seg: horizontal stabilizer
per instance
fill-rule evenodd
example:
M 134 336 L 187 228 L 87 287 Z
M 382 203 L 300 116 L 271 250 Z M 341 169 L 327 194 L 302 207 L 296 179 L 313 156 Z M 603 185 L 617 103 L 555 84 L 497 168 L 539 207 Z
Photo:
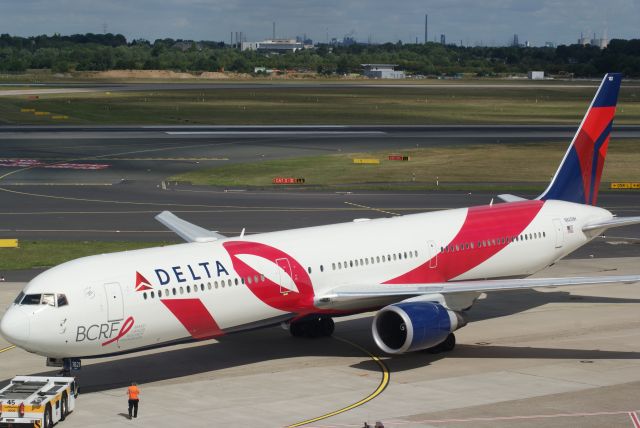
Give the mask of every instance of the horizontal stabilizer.
M 505 202 L 513 202 L 524 201 L 527 199 L 510 194 L 501 194 L 497 196 L 498 198 Z
M 618 217 L 607 220 L 591 223 L 587 224 L 581 229 L 585 232 L 593 230 L 602 229 L 606 229 L 610 228 L 626 226 L 636 224 L 640 224 L 640 217 Z
M 176 216 L 172 213 L 168 211 L 164 211 L 155 217 L 155 219 L 174 232 L 186 241 L 189 242 L 208 242 L 226 238 L 225 236 L 213 231 L 210 231 L 194 224 L 188 222 Z
M 385 284 L 340 286 L 329 291 L 323 295 L 316 296 L 315 303 L 319 306 L 329 306 L 333 303 L 341 303 L 366 299 L 390 297 L 405 297 L 432 294 L 442 294 L 499 291 L 548 287 L 618 283 L 631 283 L 640 282 L 640 275 L 630 275 L 626 276 L 602 276 L 584 277 L 550 278 L 502 279 L 494 280 L 458 281 L 439 283 L 411 284 Z

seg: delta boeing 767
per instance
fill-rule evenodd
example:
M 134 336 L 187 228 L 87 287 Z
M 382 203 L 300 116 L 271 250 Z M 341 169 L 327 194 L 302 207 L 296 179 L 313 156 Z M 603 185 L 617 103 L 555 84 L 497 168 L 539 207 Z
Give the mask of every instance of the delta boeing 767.
M 8 341 L 28 351 L 60 361 L 119 354 L 185 342 L 214 338 L 235 332 L 285 323 L 293 336 L 328 336 L 334 331 L 333 317 L 375 311 L 371 330 L 377 345 L 389 355 L 424 350 L 435 352 L 449 351 L 455 347 L 454 331 L 466 325 L 465 314 L 483 292 L 543 287 L 640 281 L 640 275 L 620 276 L 526 279 L 584 245 L 609 228 L 640 223 L 640 217 L 621 218 L 595 206 L 621 81 L 620 73 L 606 74 L 550 185 L 537 199 L 527 200 L 511 195 L 500 195 L 504 203 L 378 219 L 234 237 L 228 237 L 203 229 L 164 211 L 156 218 L 188 242 L 183 244 L 86 257 L 61 264 L 42 273 L 28 283 L 2 318 L 0 331 Z

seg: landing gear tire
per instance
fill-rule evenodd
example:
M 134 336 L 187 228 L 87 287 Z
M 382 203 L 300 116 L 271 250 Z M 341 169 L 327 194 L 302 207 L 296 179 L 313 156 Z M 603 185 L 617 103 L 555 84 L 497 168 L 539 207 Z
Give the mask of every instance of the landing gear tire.
M 310 338 L 325 337 L 331 336 L 334 332 L 335 326 L 333 319 L 329 317 L 318 317 L 316 318 L 294 322 L 290 323 L 290 332 L 293 337 L 306 337 Z
M 427 353 L 436 354 L 444 352 L 448 352 L 452 351 L 455 347 L 456 343 L 456 339 L 454 334 L 450 333 L 444 341 L 437 345 L 433 347 L 425 349 Z
M 53 426 L 52 409 L 50 405 L 51 404 L 47 404 L 44 415 L 44 422 L 43 427 L 46 428 L 52 428 Z
M 64 392 L 61 401 L 61 416 L 60 421 L 64 421 L 69 412 L 68 409 L 68 398 L 66 392 Z

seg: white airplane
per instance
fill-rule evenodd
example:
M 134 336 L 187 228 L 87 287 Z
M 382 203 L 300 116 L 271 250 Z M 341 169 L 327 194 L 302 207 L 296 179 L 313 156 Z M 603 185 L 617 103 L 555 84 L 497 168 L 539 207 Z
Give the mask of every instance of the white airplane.
M 370 220 L 235 237 L 226 237 L 187 222 L 166 211 L 155 218 L 189 242 L 184 244 L 86 257 L 65 263 L 44 272 L 29 282 L 5 313 L 0 325 L 1 334 L 10 342 L 30 352 L 63 361 L 125 353 L 189 341 L 209 339 L 244 330 L 285 323 L 294 336 L 331 336 L 334 326 L 332 317 L 377 310 L 371 327 L 377 346 L 390 355 L 419 350 L 438 352 L 454 349 L 454 331 L 466 325 L 465 313 L 483 292 L 543 287 L 640 281 L 640 275 L 620 276 L 525 279 L 529 275 L 546 268 L 611 227 L 640 223 L 640 217 L 619 218 L 595 205 L 622 75 L 606 74 L 560 166 L 548 188 L 536 200 L 527 200 L 511 195 L 501 195 L 504 203 Z

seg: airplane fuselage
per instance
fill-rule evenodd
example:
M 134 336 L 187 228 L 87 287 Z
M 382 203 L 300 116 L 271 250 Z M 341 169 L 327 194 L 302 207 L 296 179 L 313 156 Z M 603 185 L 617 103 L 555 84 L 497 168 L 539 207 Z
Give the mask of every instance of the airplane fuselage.
M 87 357 L 126 352 L 185 341 L 211 338 L 238 331 L 322 313 L 336 315 L 373 310 L 400 299 L 392 297 L 325 310 L 313 299 L 324 291 L 345 284 L 408 284 L 528 276 L 550 265 L 598 235 L 600 231 L 582 232 L 582 226 L 590 222 L 613 218 L 609 211 L 592 206 L 553 200 L 533 200 L 425 213 L 268 233 L 201 243 L 192 243 L 87 257 L 62 264 L 43 273 L 30 282 L 22 293 L 26 295 L 53 294 L 56 301 L 64 294 L 64 305 L 20 304 L 11 308 L 26 326 L 12 339 L 14 343 L 32 352 L 51 357 Z M 470 297 L 470 304 L 479 293 Z

